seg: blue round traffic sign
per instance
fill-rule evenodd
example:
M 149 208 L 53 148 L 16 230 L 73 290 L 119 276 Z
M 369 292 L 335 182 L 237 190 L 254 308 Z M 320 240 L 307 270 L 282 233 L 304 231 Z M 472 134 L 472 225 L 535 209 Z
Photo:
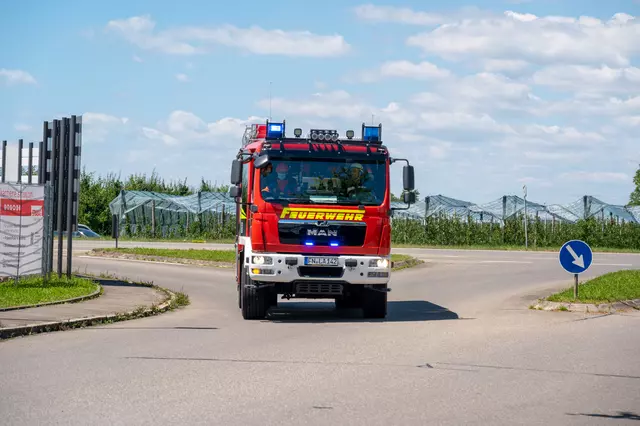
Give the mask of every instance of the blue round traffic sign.
M 593 258 L 593 254 L 591 248 L 584 241 L 578 240 L 572 240 L 565 243 L 559 251 L 559 261 L 562 267 L 568 272 L 572 274 L 579 274 L 586 271 L 591 265 Z

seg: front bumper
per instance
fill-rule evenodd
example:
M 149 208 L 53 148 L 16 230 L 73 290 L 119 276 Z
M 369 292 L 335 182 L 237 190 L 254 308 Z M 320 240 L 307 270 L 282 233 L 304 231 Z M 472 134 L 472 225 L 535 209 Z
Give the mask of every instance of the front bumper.
M 261 253 L 255 253 L 251 255 L 249 266 L 249 273 L 251 278 L 256 281 L 279 283 L 291 283 L 299 281 L 331 281 L 352 284 L 386 284 L 390 281 L 391 265 L 390 257 L 372 256 L 337 256 Z M 319 266 L 305 264 L 305 258 L 330 258 L 334 260 L 335 264 Z

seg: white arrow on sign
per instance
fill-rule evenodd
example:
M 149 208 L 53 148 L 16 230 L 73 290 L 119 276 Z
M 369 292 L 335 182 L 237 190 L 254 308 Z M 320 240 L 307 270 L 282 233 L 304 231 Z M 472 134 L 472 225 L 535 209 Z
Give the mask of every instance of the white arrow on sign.
M 580 267 L 580 268 L 584 268 L 584 260 L 583 255 L 578 256 L 570 245 L 567 245 L 567 249 L 573 258 L 574 259 L 572 263 Z

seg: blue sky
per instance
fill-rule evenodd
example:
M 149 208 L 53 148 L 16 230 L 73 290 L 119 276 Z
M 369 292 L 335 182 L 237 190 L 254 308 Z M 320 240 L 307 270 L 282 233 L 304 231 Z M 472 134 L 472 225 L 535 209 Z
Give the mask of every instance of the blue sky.
M 423 195 L 440 194 L 484 204 L 505 194 L 521 194 L 526 183 L 530 200 L 547 203 L 567 203 L 588 194 L 612 203 L 626 204 L 640 157 L 640 72 L 639 66 L 640 2 L 633 0 L 596 1 L 524 0 L 383 3 L 329 0 L 321 2 L 232 2 L 182 1 L 40 2 L 3 2 L 0 6 L 0 139 L 38 141 L 42 121 L 72 114 L 84 116 L 83 165 L 90 171 L 128 174 L 156 170 L 165 178 L 227 182 L 230 162 L 239 146 L 244 126 L 269 116 L 269 86 L 272 81 L 272 118 L 285 118 L 291 127 L 327 126 L 343 132 L 373 118 L 383 124 L 384 139 L 394 155 L 410 158 L 417 169 L 417 185 Z M 401 169 L 393 169 L 393 189 L 399 190 Z

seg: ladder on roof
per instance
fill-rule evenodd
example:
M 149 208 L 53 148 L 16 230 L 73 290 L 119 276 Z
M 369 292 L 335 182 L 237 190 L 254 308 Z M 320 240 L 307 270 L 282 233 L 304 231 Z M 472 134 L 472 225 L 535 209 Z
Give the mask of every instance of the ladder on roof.
M 256 138 L 257 134 L 257 128 L 258 124 L 252 124 L 246 126 L 242 139 L 242 148 L 243 148 L 249 144 Z

